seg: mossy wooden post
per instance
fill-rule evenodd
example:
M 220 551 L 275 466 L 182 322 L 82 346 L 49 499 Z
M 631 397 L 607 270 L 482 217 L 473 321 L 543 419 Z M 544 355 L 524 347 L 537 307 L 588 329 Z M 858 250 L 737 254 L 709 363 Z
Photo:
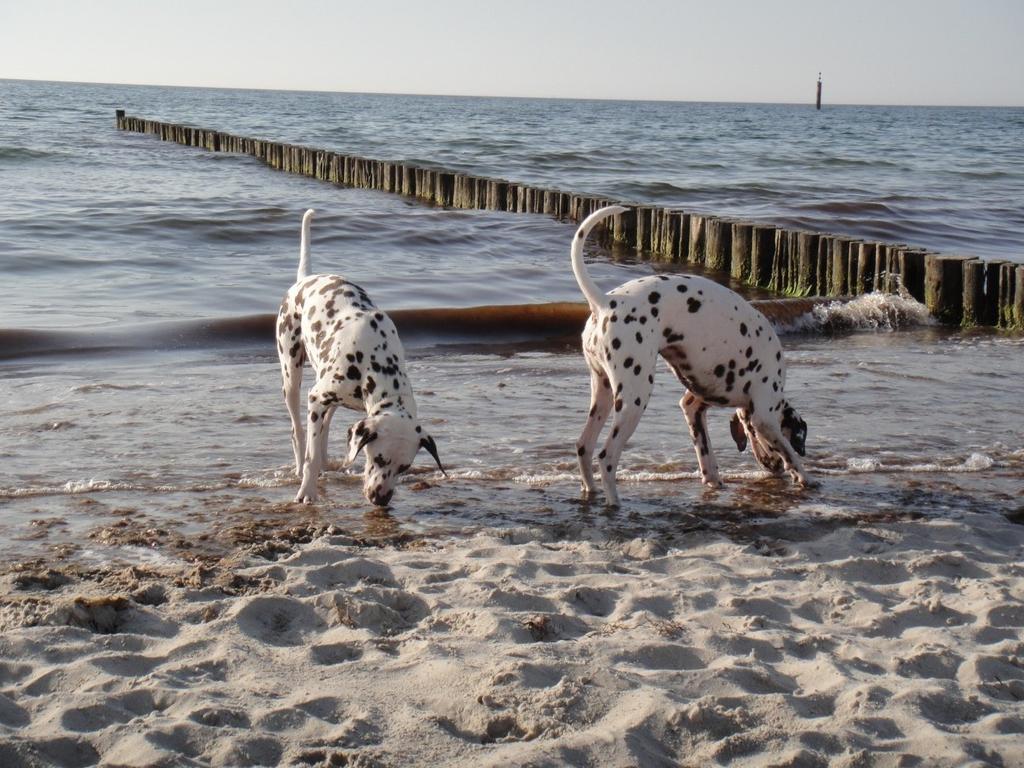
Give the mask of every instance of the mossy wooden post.
M 1024 265 L 1018 265 L 1015 270 L 1013 310 L 1013 323 L 1011 328 L 1018 330 L 1024 331 Z
M 750 280 L 752 254 L 753 248 L 752 244 L 753 224 L 745 222 L 734 222 L 731 227 L 730 276 L 736 281 L 746 283 Z
M 999 328 L 1008 329 L 1014 328 L 1015 270 L 1016 272 L 1016 263 L 1004 262 L 999 265 L 997 324 Z
M 816 295 L 822 296 L 828 295 L 831 285 L 832 263 L 831 254 L 832 242 L 832 238 L 822 235 L 818 238 L 817 264 Z
M 861 242 L 858 247 L 856 281 L 851 287 L 851 293 L 856 294 L 871 292 L 874 285 L 875 263 L 877 248 L 877 243 Z
M 635 237 L 632 244 L 635 250 L 639 252 L 650 252 L 652 249 L 652 222 L 653 208 L 649 206 L 644 206 L 638 205 L 634 207 L 636 220 Z
M 917 302 L 924 302 L 925 293 L 924 284 L 926 252 L 920 249 L 902 248 L 898 251 L 897 262 L 901 285 Z
M 850 241 L 842 237 L 830 237 L 831 278 L 828 291 L 828 295 L 839 296 L 845 295 L 849 292 L 848 283 Z
M 622 213 L 614 215 L 611 220 L 612 242 L 622 245 L 631 245 L 636 242 L 637 216 L 635 208 L 631 207 Z
M 695 264 L 703 264 L 705 255 L 706 217 L 701 214 L 690 214 L 689 244 L 687 256 L 687 262 Z
M 683 230 L 683 212 L 678 210 L 671 209 L 666 211 L 665 217 L 662 230 L 661 251 L 666 258 L 673 261 L 677 259 L 681 234 Z
M 980 315 L 980 324 L 987 326 L 994 326 L 998 325 L 999 307 L 999 275 L 1002 262 L 995 261 L 984 263 L 985 302 Z
M 796 257 L 793 263 L 795 268 L 791 273 L 790 278 L 789 293 L 801 296 L 807 296 L 814 295 L 817 290 L 817 270 L 819 234 L 807 232 L 798 232 L 796 239 Z
M 985 304 L 984 277 L 984 264 L 975 260 L 964 260 L 962 265 L 963 275 L 961 324 L 965 328 L 975 327 L 982 324 L 981 320 Z
M 731 222 L 714 217 L 707 217 L 706 221 L 705 260 L 705 266 L 712 271 L 724 272 L 729 270 L 731 257 L 731 239 L 732 229 Z
M 788 287 L 791 236 L 796 234 L 788 230 L 776 229 L 775 236 L 774 257 L 772 262 L 770 276 L 767 287 L 775 292 L 784 293 Z
M 769 287 L 775 258 L 776 228 L 771 226 L 754 225 L 751 235 L 751 254 L 750 281 L 753 285 L 764 288 Z
M 963 316 L 963 282 L 965 258 L 961 256 L 929 255 L 925 261 L 925 303 L 930 313 L 943 323 L 951 325 L 959 325 Z

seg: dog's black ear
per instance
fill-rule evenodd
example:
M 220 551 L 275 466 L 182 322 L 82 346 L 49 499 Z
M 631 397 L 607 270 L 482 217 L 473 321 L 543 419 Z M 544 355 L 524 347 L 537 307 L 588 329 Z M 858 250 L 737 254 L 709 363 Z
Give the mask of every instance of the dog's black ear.
M 730 432 L 739 452 L 743 452 L 747 446 L 747 436 L 738 414 L 734 414 L 730 422 Z
M 799 415 L 791 405 L 786 402 L 783 411 L 781 426 L 793 448 L 800 456 L 805 456 L 805 452 L 807 429 L 807 424 Z
M 345 464 L 348 465 L 355 461 L 362 449 L 378 438 L 377 432 L 373 428 L 373 424 L 370 419 L 363 419 L 350 428 L 348 432 L 348 451 Z
M 430 435 L 424 435 L 420 441 L 420 447 L 424 448 L 434 459 L 443 475 L 447 477 L 446 473 L 440 459 L 435 441 Z

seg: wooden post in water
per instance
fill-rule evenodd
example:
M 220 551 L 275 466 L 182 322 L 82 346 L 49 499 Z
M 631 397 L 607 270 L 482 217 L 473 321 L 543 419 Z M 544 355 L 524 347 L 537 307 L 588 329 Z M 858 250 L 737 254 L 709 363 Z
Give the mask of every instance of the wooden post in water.
M 967 259 L 962 256 L 928 255 L 925 261 L 925 303 L 929 311 L 944 324 L 960 325 L 963 315 L 964 263 Z
M 821 75 L 820 71 L 817 83 L 816 109 L 820 110 L 821 108 L 822 84 Z
M 998 299 L 996 325 L 1004 329 L 1012 329 L 1014 325 L 1015 274 L 1016 264 L 1009 262 L 1003 262 L 999 264 L 998 286 Z
M 1013 329 L 1024 331 L 1024 265 L 1017 265 L 1015 272 L 1013 308 Z
M 964 260 L 963 267 L 962 312 L 961 325 L 965 327 L 973 327 L 979 324 L 980 318 L 984 311 L 985 301 L 985 266 L 982 262 L 975 260 Z
M 730 276 L 735 280 L 742 283 L 749 282 L 753 247 L 752 242 L 753 224 L 744 222 L 736 222 L 732 223 L 730 262 Z

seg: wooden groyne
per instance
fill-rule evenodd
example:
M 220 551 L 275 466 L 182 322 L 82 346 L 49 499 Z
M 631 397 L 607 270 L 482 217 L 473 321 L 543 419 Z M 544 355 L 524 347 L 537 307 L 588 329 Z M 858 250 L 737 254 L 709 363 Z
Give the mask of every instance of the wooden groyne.
M 447 207 L 541 214 L 578 221 L 597 209 L 613 203 L 628 205 L 631 210 L 613 218 L 603 232 L 604 239 L 662 259 L 729 273 L 734 280 L 790 296 L 848 296 L 874 291 L 896 292 L 901 286 L 943 323 L 966 326 L 988 326 L 1024 331 L 1024 264 L 933 253 L 907 245 L 868 241 L 852 237 L 798 230 L 678 209 L 636 204 L 434 168 L 416 166 L 133 117 L 116 110 L 117 129 L 155 135 L 163 140 L 213 151 L 247 154 L 275 169 L 346 186 L 391 192 Z

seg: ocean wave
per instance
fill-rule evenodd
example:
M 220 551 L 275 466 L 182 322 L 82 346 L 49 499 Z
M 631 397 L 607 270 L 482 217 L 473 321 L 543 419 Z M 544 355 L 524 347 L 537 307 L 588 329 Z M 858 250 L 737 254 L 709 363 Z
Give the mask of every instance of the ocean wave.
M 16 329 L 0 329 L 0 361 L 32 357 L 234 347 L 258 344 L 273 347 L 275 314 L 252 315 L 179 321 L 81 331 Z M 541 342 L 578 339 L 590 311 L 583 303 L 558 302 L 535 304 L 393 310 L 389 312 L 408 347 L 476 341 Z M 889 330 L 931 324 L 926 308 L 908 296 L 869 294 L 848 301 L 811 298 L 760 300 L 752 302 L 782 333 L 823 333 L 841 330 Z M 120 385 L 99 383 L 82 385 L 75 390 L 82 393 Z
M 859 296 L 851 300 L 818 302 L 807 312 L 784 322 L 778 329 L 781 333 L 816 333 L 846 331 L 894 331 L 900 329 L 936 325 L 926 306 L 907 295 L 889 294 L 874 292 Z
M 0 146 L 0 164 L 12 164 L 60 157 L 63 153 L 52 151 L 33 149 L 27 147 L 7 146 Z

